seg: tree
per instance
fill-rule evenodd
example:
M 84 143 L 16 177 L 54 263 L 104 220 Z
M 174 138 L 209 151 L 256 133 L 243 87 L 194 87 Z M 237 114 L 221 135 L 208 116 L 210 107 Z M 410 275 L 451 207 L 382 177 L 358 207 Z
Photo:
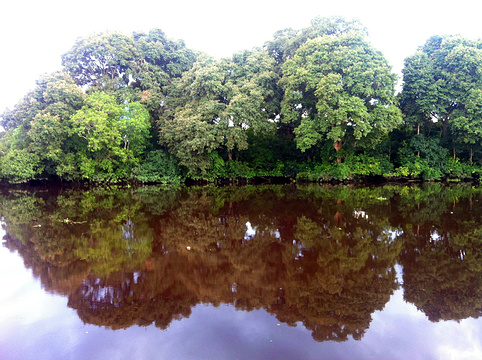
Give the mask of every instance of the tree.
M 297 50 L 292 58 L 287 60 L 283 66 L 283 78 L 279 81 L 285 91 L 285 97 L 282 106 L 282 114 L 285 121 L 300 124 L 295 130 L 297 145 L 303 152 L 325 141 L 332 141 L 337 153 L 346 144 L 351 142 L 355 145 L 374 146 L 386 135 L 400 124 L 402 119 L 394 97 L 394 87 L 396 79 L 383 55 L 371 47 L 360 32 L 347 32 L 336 36 L 326 35 L 308 41 Z M 340 163 L 342 157 L 338 156 L 337 162 Z
M 357 20 L 348 21 L 341 17 L 317 17 L 312 20 L 309 27 L 299 30 L 288 28 L 275 32 L 274 39 L 265 43 L 264 47 L 272 57 L 276 60 L 278 64 L 282 64 L 288 59 L 292 58 L 297 49 L 306 42 L 311 39 L 326 35 L 331 36 L 337 36 L 352 32 L 359 32 L 367 35 L 367 29 Z
M 62 64 L 75 80 L 78 85 L 92 88 L 91 91 L 106 91 L 117 97 L 118 101 L 142 101 L 151 113 L 153 120 L 158 118 L 161 109 L 160 104 L 165 101 L 167 94 L 166 86 L 175 78 L 191 67 L 195 59 L 195 53 L 188 49 L 182 41 L 169 40 L 161 30 L 156 29 L 146 33 L 135 33 L 131 36 L 115 32 L 101 33 L 78 39 L 72 49 L 62 56 Z
M 160 135 L 161 143 L 167 145 L 168 149 L 180 159 L 181 165 L 187 166 L 191 173 L 203 172 L 210 167 L 210 155 L 215 149 L 225 154 L 229 160 L 233 159 L 233 152 L 247 148 L 247 136 L 245 130 L 250 128 L 260 133 L 274 127 L 274 117 L 277 110 L 276 96 L 275 96 L 277 76 L 274 67 L 274 61 L 263 51 L 246 52 L 235 55 L 232 59 L 215 60 L 208 58 L 202 58 L 194 64 L 193 68 L 185 73 L 182 78 L 174 82 L 166 106 L 170 110 L 160 119 Z
M 403 90 L 401 96 L 402 111 L 406 114 L 408 122 L 419 126 L 425 123 L 425 130 L 429 131 L 434 126 L 440 127 L 440 135 L 448 145 L 450 136 L 454 136 L 453 140 L 463 143 L 474 144 L 480 140 L 481 134 L 477 130 L 479 93 L 482 89 L 482 44 L 480 40 L 474 41 L 455 36 L 434 36 L 429 39 L 416 53 L 405 60 L 405 66 L 403 70 Z
M 149 135 L 150 124 L 149 123 L 149 114 L 146 108 L 140 102 L 134 102 L 132 103 L 126 103 L 122 105 L 122 109 L 120 117 L 118 121 L 119 130 L 122 136 L 122 140 L 123 146 L 126 151 L 131 152 L 133 157 L 138 158 L 143 155 Z
M 7 116 L 3 116 L 5 126 L 8 133 L 2 138 L 4 161 L 13 157 L 7 154 L 11 151 L 17 155 L 13 156 L 14 161 L 22 159 L 30 159 L 27 163 L 32 166 L 31 171 L 21 171 L 15 176 L 15 172 L 21 169 L 12 164 L 8 166 L 10 172 L 4 172 L 4 176 L 11 179 L 22 180 L 29 180 L 40 174 L 51 176 L 56 174 L 58 167 L 66 160 L 65 155 L 70 151 L 68 140 L 67 128 L 70 116 L 82 107 L 85 96 L 81 89 L 76 85 L 70 75 L 64 72 L 57 72 L 45 75 L 38 80 L 36 88 L 25 96 L 11 111 L 7 111 Z
M 85 38 L 78 38 L 73 48 L 62 56 L 62 64 L 78 85 L 83 86 L 93 87 L 97 90 L 117 90 L 128 85 L 130 73 L 136 62 L 140 62 L 140 56 L 138 51 L 135 46 L 133 37 L 116 32 L 108 32 L 102 33 L 94 34 Z
M 469 160 L 472 162 L 473 154 L 473 145 L 481 145 L 482 139 L 482 88 L 469 89 L 463 110 L 454 112 L 453 124 L 452 128 L 459 141 L 470 146 Z
M 42 171 L 39 158 L 25 149 L 17 150 L 19 149 L 12 149 L 0 158 L 0 176 L 8 179 L 13 182 L 23 182 L 32 179 Z
M 84 107 L 72 116 L 70 134 L 79 138 L 83 144 L 79 147 L 78 156 L 80 170 L 83 178 L 100 181 L 113 180 L 128 177 L 133 166 L 137 164 L 147 144 L 149 124 L 149 116 L 147 111 L 140 103 L 129 103 L 118 105 L 113 96 L 100 92 L 95 92 L 86 99 Z
M 23 126 L 27 131 L 38 114 L 49 114 L 53 116 L 57 116 L 64 121 L 70 117 L 73 113 L 82 107 L 84 98 L 85 97 L 82 91 L 75 83 L 68 73 L 60 71 L 49 74 L 45 74 L 37 80 L 35 89 L 24 96 L 15 106 L 13 110 L 7 110 L 2 116 L 1 126 L 8 130 Z
M 195 53 L 186 47 L 183 41 L 176 41 L 168 39 L 164 33 L 159 29 L 155 29 L 147 33 L 133 33 L 136 48 L 141 56 L 141 60 L 133 70 L 130 87 L 140 91 L 141 95 L 140 99 L 150 112 L 153 120 L 157 120 L 161 114 L 163 109 L 162 105 L 165 101 L 169 93 L 168 88 L 173 79 L 178 78 L 186 71 L 190 69 L 196 59 Z

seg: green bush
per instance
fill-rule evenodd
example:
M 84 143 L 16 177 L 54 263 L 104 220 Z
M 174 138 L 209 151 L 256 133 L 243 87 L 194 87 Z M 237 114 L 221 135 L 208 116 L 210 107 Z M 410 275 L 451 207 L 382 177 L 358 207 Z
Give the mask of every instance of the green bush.
M 448 168 L 449 151 L 440 145 L 440 140 L 437 138 L 428 138 L 421 134 L 413 136 L 410 140 L 404 141 L 398 152 L 398 162 L 400 165 L 396 170 L 388 174 L 388 176 L 398 176 L 416 178 L 422 178 L 426 180 L 438 180 L 447 174 Z
M 471 163 L 461 162 L 458 158 L 454 159 L 453 158 L 448 161 L 447 166 L 447 174 L 448 178 L 453 179 L 457 179 L 461 180 L 465 179 L 472 178 L 474 174 L 477 170 L 477 166 Z
M 171 156 L 163 150 L 155 150 L 148 153 L 145 161 L 133 170 L 133 177 L 137 180 L 143 182 L 170 183 L 180 183 L 181 179 L 178 162 Z
M 421 178 L 425 180 L 440 180 L 443 175 L 443 173 L 440 168 L 431 167 L 425 159 L 418 157 L 412 154 L 411 156 L 404 158 L 402 165 L 388 173 L 384 176 L 391 177 L 400 177 L 417 178 Z
M 373 176 L 382 175 L 389 172 L 393 169 L 393 164 L 391 164 L 387 157 L 377 158 L 377 157 L 362 155 L 355 155 L 347 156 L 344 162 L 337 165 L 332 162 L 318 163 L 312 163 L 311 166 L 304 166 L 297 176 L 297 179 L 313 181 L 350 180 L 359 177 Z
M 354 176 L 369 176 L 382 175 L 392 170 L 393 166 L 387 158 L 376 158 L 371 156 L 359 155 L 355 155 L 357 156 L 352 156 L 346 159 L 345 163 L 350 169 Z
M 43 170 L 40 166 L 41 163 L 39 157 L 34 154 L 30 153 L 25 149 L 20 150 L 14 149 L 10 149 L 5 156 L 0 158 L 0 176 L 12 182 L 25 182 L 29 180 L 34 179 L 36 175 L 40 174 Z

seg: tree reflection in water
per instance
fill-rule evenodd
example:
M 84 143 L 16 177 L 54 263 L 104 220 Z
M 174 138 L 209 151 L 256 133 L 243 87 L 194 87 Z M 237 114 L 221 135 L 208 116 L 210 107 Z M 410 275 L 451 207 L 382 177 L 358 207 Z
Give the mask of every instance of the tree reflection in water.
M 7 230 L 5 246 L 19 252 L 47 291 L 68 296 L 68 303 L 84 322 L 114 329 L 154 324 L 161 329 L 167 328 L 172 321 L 190 316 L 192 307 L 201 303 L 234 305 L 239 310 L 265 309 L 280 321 L 292 326 L 302 323 L 318 341 L 360 339 L 369 327 L 373 312 L 382 309 L 398 286 L 395 269 L 397 262 L 404 267 L 403 282 L 406 301 L 412 302 L 433 321 L 479 316 L 482 308 L 481 263 L 480 191 L 471 187 L 445 187 L 434 184 L 426 187 L 391 186 L 364 188 L 340 186 L 302 186 L 218 187 L 166 189 L 155 187 L 133 188 L 32 190 L 5 190 L 0 196 L 0 208 Z

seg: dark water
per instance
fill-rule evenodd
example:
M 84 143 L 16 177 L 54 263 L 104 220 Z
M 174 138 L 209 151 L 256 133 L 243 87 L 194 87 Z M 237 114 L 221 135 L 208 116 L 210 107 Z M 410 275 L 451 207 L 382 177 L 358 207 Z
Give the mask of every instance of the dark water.
M 466 185 L 449 187 L 437 183 L 422 186 L 347 187 L 343 186 L 275 186 L 165 189 L 158 187 L 94 189 L 4 189 L 0 191 L 0 207 L 3 241 L 0 256 L 0 359 L 353 359 L 482 359 L 482 321 L 478 319 L 482 312 L 482 189 Z

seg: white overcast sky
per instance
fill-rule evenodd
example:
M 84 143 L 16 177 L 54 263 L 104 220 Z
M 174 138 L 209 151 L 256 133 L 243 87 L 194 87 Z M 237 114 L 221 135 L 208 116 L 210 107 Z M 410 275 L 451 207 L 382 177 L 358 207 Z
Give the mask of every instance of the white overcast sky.
M 482 23 L 481 18 L 482 2 L 478 0 L 439 1 L 409 0 L 400 1 L 380 0 L 335 0 L 331 1 L 297 0 L 248 0 L 240 1 L 202 0 L 194 1 L 172 0 L 133 0 L 129 1 L 95 0 L 72 1 L 64 0 L 3 0 L 0 5 L 0 67 L 2 74 L 0 92 L 0 115 L 6 107 L 12 108 L 29 89 L 33 89 L 40 75 L 60 69 L 61 65 L 61 55 L 72 47 L 76 38 L 107 30 L 119 30 L 128 34 L 134 31 L 147 31 L 154 28 L 161 28 L 171 39 L 183 39 L 189 48 L 200 50 L 217 57 L 229 56 L 235 52 L 259 46 L 271 39 L 274 32 L 289 27 L 299 29 L 308 26 L 313 17 L 338 15 L 349 19 L 359 19 L 368 29 L 371 43 L 386 56 L 396 73 L 400 73 L 404 58 L 410 55 L 432 35 L 444 35 L 459 34 L 471 38 L 482 38 Z

